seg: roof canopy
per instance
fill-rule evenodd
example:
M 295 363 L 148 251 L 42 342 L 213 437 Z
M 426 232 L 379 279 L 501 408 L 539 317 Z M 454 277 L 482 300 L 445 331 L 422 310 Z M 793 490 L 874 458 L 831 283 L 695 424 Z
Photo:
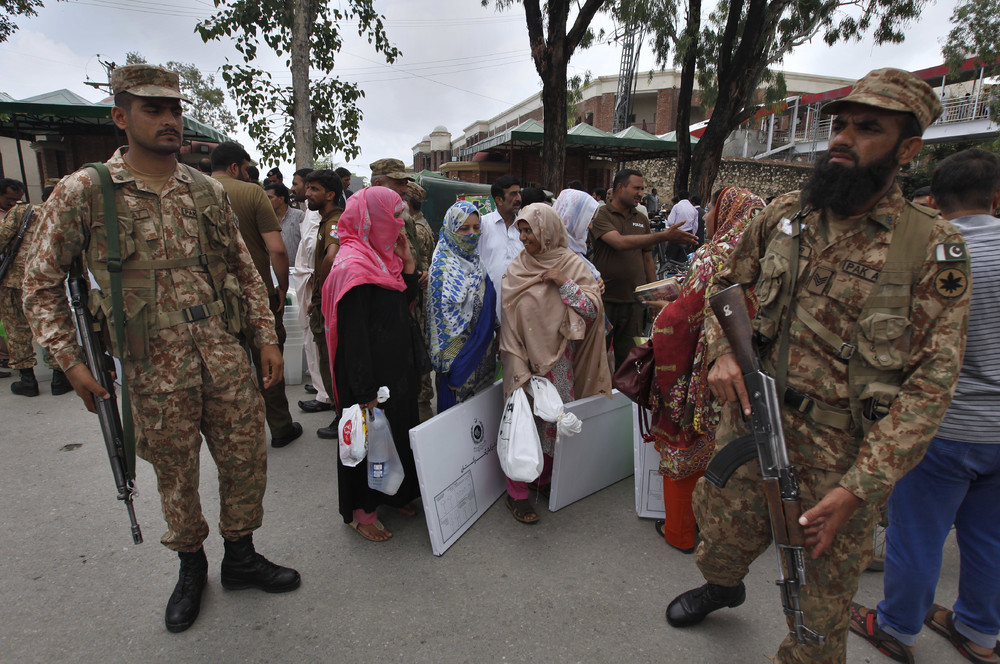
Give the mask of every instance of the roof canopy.
M 665 140 L 635 127 L 631 127 L 615 134 L 603 131 L 585 123 L 581 123 L 570 129 L 566 135 L 567 149 L 582 149 L 591 156 L 606 157 L 621 161 L 667 155 L 676 152 L 676 141 Z M 529 119 L 514 128 L 510 128 L 471 146 L 460 150 L 460 155 L 464 157 L 485 151 L 505 152 L 515 148 L 541 145 L 543 141 L 544 125 L 537 120 Z
M 113 127 L 111 116 L 112 103 L 92 103 L 67 90 L 60 90 L 19 101 L 0 101 L 0 135 L 14 137 L 19 134 L 35 134 L 49 132 L 68 133 L 93 131 Z M 186 115 L 183 120 L 184 124 L 184 139 L 219 143 L 228 140 L 227 135 Z

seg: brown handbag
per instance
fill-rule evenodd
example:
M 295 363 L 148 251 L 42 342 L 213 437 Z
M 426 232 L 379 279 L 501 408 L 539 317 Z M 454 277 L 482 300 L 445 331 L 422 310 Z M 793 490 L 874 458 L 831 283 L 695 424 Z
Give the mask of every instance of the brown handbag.
M 652 340 L 647 340 L 646 342 L 631 349 L 622 364 L 615 372 L 612 378 L 613 387 L 644 409 L 648 409 L 650 405 L 650 393 L 654 376 L 655 361 Z

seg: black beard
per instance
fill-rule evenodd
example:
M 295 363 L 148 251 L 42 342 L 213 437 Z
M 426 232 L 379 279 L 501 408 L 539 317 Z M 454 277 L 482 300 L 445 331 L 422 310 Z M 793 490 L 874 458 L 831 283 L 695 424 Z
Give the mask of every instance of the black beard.
M 809 179 L 803 187 L 803 198 L 806 205 L 816 209 L 828 209 L 840 217 L 853 216 L 866 203 L 886 186 L 894 175 L 897 164 L 895 159 L 896 149 L 892 149 L 883 157 L 865 166 L 848 166 L 830 161 L 830 151 L 826 152 L 819 158 Z M 850 153 L 856 159 L 857 155 Z

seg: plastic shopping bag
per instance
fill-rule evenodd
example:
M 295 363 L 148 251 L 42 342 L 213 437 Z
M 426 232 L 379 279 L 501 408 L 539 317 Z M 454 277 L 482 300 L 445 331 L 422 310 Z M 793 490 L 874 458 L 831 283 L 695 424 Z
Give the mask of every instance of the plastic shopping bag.
M 543 456 L 540 442 L 532 413 L 523 388 L 518 388 L 506 402 L 498 436 L 497 451 L 502 469 L 506 476 L 515 481 L 531 482 L 539 477 L 543 468 Z
M 404 478 L 404 471 L 393 440 L 389 424 L 383 410 L 375 408 L 371 422 L 368 426 L 368 487 L 390 496 L 396 494 Z
M 368 452 L 369 442 L 369 433 L 368 429 L 372 420 L 371 414 L 365 412 L 361 405 L 355 404 L 345 409 L 342 413 L 338 427 L 340 460 L 345 466 L 354 467 L 364 460 Z M 377 403 L 382 403 L 389 399 L 389 389 L 383 386 L 377 390 Z
M 355 404 L 344 410 L 339 423 L 339 449 L 341 462 L 347 467 L 355 467 L 365 458 L 368 448 L 366 415 L 363 408 L 359 405 Z
M 582 428 L 582 423 L 577 416 L 564 410 L 562 400 L 556 388 L 548 379 L 533 375 L 528 383 L 533 396 L 534 406 L 534 414 L 545 421 L 555 423 L 557 428 L 557 435 L 556 442 L 567 436 L 579 433 Z

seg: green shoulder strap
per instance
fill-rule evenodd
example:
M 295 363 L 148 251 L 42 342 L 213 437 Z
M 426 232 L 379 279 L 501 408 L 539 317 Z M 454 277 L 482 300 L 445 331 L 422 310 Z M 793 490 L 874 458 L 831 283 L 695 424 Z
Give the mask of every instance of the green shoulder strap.
M 97 172 L 101 184 L 107 242 L 107 268 L 110 281 L 112 304 L 112 323 L 119 352 L 122 356 L 126 347 L 124 327 L 124 310 L 122 280 L 122 261 L 117 219 L 116 193 L 108 168 L 104 163 L 94 162 L 83 167 L 91 168 Z M 126 378 L 122 374 L 121 379 L 122 406 L 121 414 L 128 478 L 135 479 L 135 440 L 130 398 Z

